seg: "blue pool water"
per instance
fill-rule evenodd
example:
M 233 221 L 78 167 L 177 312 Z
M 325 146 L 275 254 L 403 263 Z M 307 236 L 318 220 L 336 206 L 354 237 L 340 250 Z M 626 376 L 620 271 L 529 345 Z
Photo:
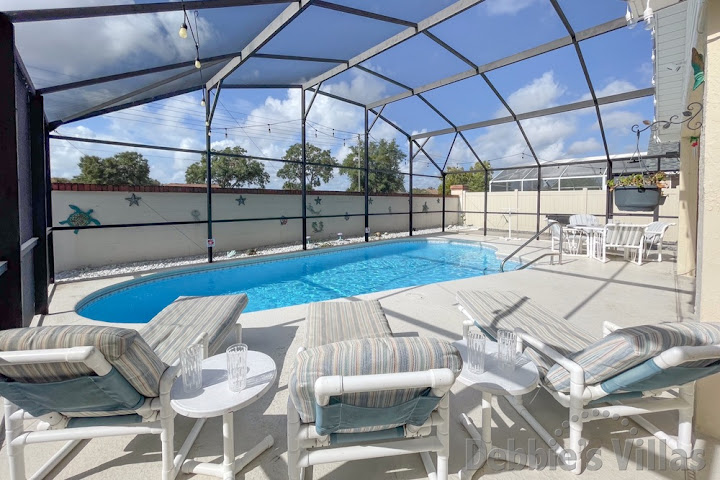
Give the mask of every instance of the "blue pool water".
M 226 263 L 209 268 L 198 267 L 169 274 L 158 274 L 119 284 L 97 292 L 79 303 L 77 310 L 80 315 L 96 320 L 125 323 L 145 323 L 179 296 L 193 296 L 247 293 L 249 299 L 248 312 L 345 297 L 392 289 L 498 273 L 500 268 L 500 261 L 493 250 L 475 244 L 456 242 L 417 240 L 408 240 L 333 251 L 310 255 L 300 255 L 253 263 L 242 262 Z M 513 270 L 517 265 L 508 263 L 505 270 Z

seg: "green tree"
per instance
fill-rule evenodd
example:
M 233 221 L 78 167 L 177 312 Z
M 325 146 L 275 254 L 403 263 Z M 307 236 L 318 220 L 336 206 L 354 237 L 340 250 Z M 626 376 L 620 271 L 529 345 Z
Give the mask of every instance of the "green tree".
M 368 146 L 370 169 L 382 170 L 382 172 L 370 172 L 368 178 L 369 190 L 373 193 L 384 193 L 405 192 L 404 181 L 404 176 L 400 169 L 400 164 L 407 156 L 402 152 L 394 139 L 390 142 L 384 139 L 378 141 L 371 141 Z M 364 145 L 360 143 L 350 147 L 351 152 L 346 156 L 342 163 L 341 174 L 349 176 L 350 186 L 347 191 L 364 191 L 365 175 L 364 170 L 351 169 L 346 167 L 364 167 Z
M 323 150 L 318 147 L 311 144 L 306 144 L 306 156 L 307 162 L 316 165 L 306 165 L 306 186 L 307 190 L 312 190 L 317 187 L 333 178 L 333 167 L 338 165 L 337 160 L 331 156 L 330 150 Z M 279 169 L 276 175 L 280 178 L 286 180 L 283 185 L 283 189 L 298 190 L 302 189 L 302 165 L 297 163 L 286 163 L 283 167 Z M 296 143 L 288 148 L 282 159 L 299 162 L 302 161 L 302 144 Z
M 461 167 L 449 167 L 446 171 L 445 194 L 450 194 L 450 187 L 453 185 L 465 185 L 470 192 L 481 192 L 485 190 L 485 174 L 483 168 L 483 163 L 488 170 L 490 169 L 490 163 L 486 161 L 482 163 L 476 162 L 472 167 L 470 172 Z M 438 187 L 438 192 L 442 194 L 442 181 Z M 488 172 L 488 182 L 492 177 L 491 172 Z
M 211 155 L 212 164 L 211 169 L 212 183 L 224 188 L 234 188 L 249 185 L 256 185 L 263 189 L 270 180 L 270 175 L 265 171 L 264 166 L 260 161 L 245 157 Z M 207 177 L 207 156 L 203 154 L 200 161 L 194 163 L 187 168 L 185 178 L 187 183 L 206 183 Z M 236 155 L 246 155 L 246 151 L 242 147 L 234 146 L 219 151 L 215 150 L 212 152 Z
M 148 162 L 139 152 L 126 151 L 107 158 L 101 158 L 97 156 L 83 155 L 78 164 L 81 171 L 80 175 L 74 177 L 72 181 L 76 183 L 115 185 L 158 185 L 158 181 L 151 178 Z

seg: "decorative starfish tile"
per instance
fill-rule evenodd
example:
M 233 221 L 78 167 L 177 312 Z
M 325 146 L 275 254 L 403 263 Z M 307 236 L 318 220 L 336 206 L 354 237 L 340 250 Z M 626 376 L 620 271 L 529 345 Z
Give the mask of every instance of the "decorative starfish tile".
M 126 197 L 125 200 L 129 201 L 129 206 L 139 206 L 139 201 L 143 198 L 135 195 L 137 194 L 133 193 L 132 193 L 130 197 Z

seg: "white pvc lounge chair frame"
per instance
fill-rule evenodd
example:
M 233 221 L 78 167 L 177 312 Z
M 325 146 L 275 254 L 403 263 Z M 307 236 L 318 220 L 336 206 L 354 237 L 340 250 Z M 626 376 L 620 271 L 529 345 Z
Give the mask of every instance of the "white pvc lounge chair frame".
M 37 431 L 24 431 L 24 420 L 36 418 L 5 398 L 4 402 L 7 454 L 9 462 L 11 480 L 22 480 L 26 479 L 25 466 L 25 447 L 32 444 L 63 441 L 68 442 L 30 477 L 36 479 L 43 478 L 69 454 L 82 440 L 106 437 L 146 434 L 159 435 L 161 440 L 162 464 L 162 480 L 171 480 L 175 478 L 206 419 L 198 419 L 178 452 L 174 453 L 174 419 L 176 414 L 170 406 L 170 390 L 175 380 L 180 374 L 179 358 L 165 370 L 160 380 L 158 397 L 148 399 L 135 412 L 144 420 L 140 423 L 108 426 L 87 426 L 66 429 L 67 420 L 63 415 L 52 413 L 37 417 L 42 423 Z M 100 351 L 93 347 L 73 347 L 40 350 L 6 351 L 0 353 L 0 363 L 15 364 L 82 363 L 99 376 L 108 375 L 113 368 Z M 209 355 L 208 334 L 202 334 L 191 344 L 202 344 L 205 358 Z M 236 335 L 240 335 L 239 323 L 235 329 Z
M 649 258 L 653 246 L 657 246 L 657 261 L 662 262 L 663 239 L 665 234 L 670 226 L 674 226 L 676 223 L 654 222 L 648 225 L 645 230 L 645 254 L 646 258 Z
M 561 461 L 567 464 L 575 474 L 581 474 L 583 467 L 583 452 L 582 433 L 584 424 L 616 415 L 629 417 L 650 433 L 666 443 L 670 449 L 683 451 L 689 460 L 692 456 L 693 445 L 692 434 L 692 423 L 694 412 L 694 400 L 695 382 L 644 392 L 642 397 L 623 403 L 612 401 L 610 405 L 588 405 L 592 402 L 600 401 L 609 395 L 598 385 L 586 385 L 584 368 L 551 347 L 520 329 L 515 329 L 518 339 L 518 350 L 522 352 L 526 346 L 533 349 L 570 372 L 570 393 L 562 393 L 541 385 L 564 407 L 568 409 L 569 435 L 569 449 L 563 448 L 532 414 L 524 406 L 520 397 L 505 396 L 510 404 L 554 451 Z M 689 362 L 706 359 L 720 359 L 720 345 L 688 347 L 673 347 L 652 359 L 663 370 Z M 670 435 L 641 415 L 667 411 L 677 411 L 679 416 L 677 436 Z M 459 305 L 460 310 L 469 318 L 463 322 L 463 337 L 466 338 L 470 327 L 475 325 L 475 321 L 466 309 Z M 607 335 L 620 328 L 606 320 L 603 325 L 603 336 Z M 658 398 L 668 391 L 675 393 L 673 398 Z
M 419 453 L 430 480 L 448 480 L 449 439 L 449 391 L 455 381 L 455 376 L 450 369 L 436 369 L 426 371 L 370 375 L 344 376 L 326 376 L 318 378 L 315 384 L 315 399 L 318 405 L 327 406 L 331 396 L 344 394 L 403 389 L 431 388 L 432 395 L 442 397 L 437 406 L 423 426 L 415 427 L 408 425 L 403 426 L 405 439 L 380 441 L 376 443 L 363 441 L 360 445 L 330 446 L 330 436 L 318 434 L 314 423 L 302 423 L 299 414 L 292 401 L 288 399 L 287 418 L 288 440 L 288 467 L 290 480 L 312 480 L 314 465 L 355 460 Z M 437 470 L 432 460 L 430 453 L 437 453 Z

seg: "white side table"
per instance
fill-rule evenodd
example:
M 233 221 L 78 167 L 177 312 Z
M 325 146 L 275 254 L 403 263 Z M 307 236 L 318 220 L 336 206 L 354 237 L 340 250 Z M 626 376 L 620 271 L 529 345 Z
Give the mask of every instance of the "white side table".
M 453 343 L 458 349 L 465 363 L 457 381 L 482 392 L 481 418 L 482 422 L 481 435 L 465 413 L 460 414 L 460 421 L 477 445 L 478 449 L 471 462 L 473 469 L 469 470 L 465 467 L 458 473 L 460 480 L 470 479 L 486 462 L 491 452 L 497 453 L 499 458 L 512 460 L 533 467 L 537 467 L 537 460 L 533 457 L 493 446 L 491 439 L 491 425 L 492 403 L 493 396 L 518 396 L 534 391 L 538 384 L 539 375 L 536 365 L 525 355 L 518 356 L 515 371 L 509 372 L 500 370 L 497 358 L 497 343 L 487 340 L 485 346 L 485 371 L 481 374 L 472 373 L 467 367 L 467 348 L 465 339 Z
M 205 359 L 202 364 L 202 389 L 187 394 L 183 390 L 182 379 L 178 378 L 173 385 L 170 395 L 172 408 L 181 415 L 193 418 L 207 418 L 223 415 L 223 441 L 224 459 L 222 464 L 203 463 L 187 459 L 182 466 L 182 472 L 216 476 L 228 480 L 234 479 L 237 472 L 274 444 L 273 438 L 268 435 L 256 446 L 236 459 L 234 444 L 233 419 L 233 412 L 253 403 L 267 392 L 275 380 L 277 372 L 275 362 L 267 355 L 254 351 L 248 351 L 247 357 L 248 371 L 246 388 L 240 392 L 231 392 L 228 385 L 227 372 L 227 361 L 225 353 Z

